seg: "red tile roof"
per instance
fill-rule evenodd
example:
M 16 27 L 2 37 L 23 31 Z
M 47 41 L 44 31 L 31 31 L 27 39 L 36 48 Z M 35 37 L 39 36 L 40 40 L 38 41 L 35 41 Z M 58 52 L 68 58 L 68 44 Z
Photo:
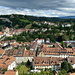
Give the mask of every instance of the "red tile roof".
M 1 55 L 7 50 L 0 49 L 0 55 Z
M 3 35 L 5 33 L 1 32 L 0 31 L 0 35 Z
M 62 62 L 60 60 L 64 59 L 62 58 L 50 57 L 35 57 L 34 60 L 34 66 L 48 66 L 53 65 L 57 65 Z
M 16 75 L 17 70 L 13 71 L 15 70 L 9 70 L 7 71 L 6 71 L 4 75 Z
M 18 44 L 20 43 L 16 42 L 12 44 L 15 46 L 20 45 Z
M 34 57 L 35 55 L 35 51 L 27 50 L 25 52 L 24 50 L 24 55 L 22 56 L 29 57 Z
M 6 69 L 10 64 L 16 60 L 17 59 L 12 56 L 8 57 L 9 56 L 3 56 L 0 60 L 0 66 L 2 69 Z

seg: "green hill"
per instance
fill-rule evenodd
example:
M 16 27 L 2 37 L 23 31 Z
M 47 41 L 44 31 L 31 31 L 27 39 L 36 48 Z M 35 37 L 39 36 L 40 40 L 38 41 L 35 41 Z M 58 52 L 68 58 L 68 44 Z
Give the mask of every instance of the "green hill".
M 4 27 L 2 26 L 7 27 L 20 28 L 34 28 L 36 27 L 32 27 L 33 22 L 36 21 L 36 22 L 47 21 L 57 23 L 64 23 L 68 22 L 71 23 L 75 23 L 75 19 L 64 19 L 56 18 L 42 17 L 37 17 L 33 16 L 21 15 L 13 14 L 11 15 L 0 15 L 0 26 Z M 38 28 L 37 26 L 36 28 Z

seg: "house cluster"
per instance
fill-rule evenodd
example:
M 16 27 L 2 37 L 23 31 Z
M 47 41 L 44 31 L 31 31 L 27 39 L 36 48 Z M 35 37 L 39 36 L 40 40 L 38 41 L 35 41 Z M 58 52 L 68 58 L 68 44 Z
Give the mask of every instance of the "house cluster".
M 28 60 L 32 63 L 31 65 L 33 69 L 39 69 L 52 68 L 52 70 L 56 70 L 56 71 L 60 70 L 61 66 L 61 63 L 65 60 L 72 64 L 73 68 L 75 68 L 75 47 L 69 48 L 64 48 L 58 43 L 57 42 L 55 43 L 50 42 L 50 39 L 48 38 L 47 37 L 46 41 L 43 39 L 39 39 L 37 38 L 33 41 L 29 42 L 25 42 L 19 43 L 14 40 L 8 41 L 0 41 L 0 45 L 2 48 L 0 50 L 0 68 L 3 69 L 7 69 L 7 70 L 12 72 L 12 70 L 13 72 L 15 67 L 16 69 L 17 64 L 19 64 L 23 62 L 27 62 Z M 10 47 L 12 46 L 12 48 L 9 48 Z M 9 49 L 7 49 L 8 47 Z M 5 47 L 7 48 L 4 48 Z
M 39 29 L 25 29 L 26 32 L 35 32 L 39 31 Z
M 71 24 L 69 23 L 64 23 L 66 24 L 62 24 L 62 27 L 71 27 Z
M 52 68 L 52 70 L 56 70 L 56 71 L 60 70 L 61 66 L 61 63 L 66 60 L 68 63 L 71 63 L 73 68 L 75 68 L 75 48 L 74 47 L 72 48 L 62 48 L 62 46 L 60 44 L 56 43 L 51 43 L 47 44 L 41 44 L 41 48 L 40 46 L 41 49 L 38 51 L 37 56 L 38 57 L 34 57 L 34 59 L 32 61 L 32 65 L 34 69 L 42 69 L 49 68 L 47 69 Z
M 16 66 L 16 64 L 15 59 L 16 61 L 15 57 L 11 56 L 10 57 L 6 56 L 2 56 L 0 59 L 0 69 L 4 70 L 2 69 L 13 70 Z
M 14 48 L 15 47 L 21 46 L 22 45 L 14 40 L 9 40 L 7 41 L 0 41 L 0 46 L 2 49 L 9 50 Z
M 33 59 L 33 63 L 31 64 L 33 64 L 33 68 L 36 69 L 43 69 L 47 68 L 50 69 L 51 67 L 52 70 L 59 71 L 61 68 L 61 63 L 66 60 L 67 61 L 72 64 L 72 67 L 75 68 L 75 57 L 62 58 L 52 57 L 36 57 Z
M 44 44 L 43 43 L 40 51 L 38 51 L 38 55 L 36 56 L 49 57 L 60 57 L 64 58 L 69 57 L 74 57 L 75 55 L 75 48 L 74 47 L 72 48 L 63 48 L 59 45 L 61 44 L 56 44 L 58 46 L 53 45 L 55 44 L 50 44 L 51 45 L 47 44 L 49 45 Z
M 7 28 L 3 28 L 2 32 L 0 32 L 0 38 L 4 36 L 12 37 L 13 35 L 17 35 L 25 31 L 24 29 L 16 29 L 5 27 Z
M 28 32 L 36 32 L 40 29 L 22 29 L 24 28 L 16 29 L 11 28 L 5 27 L 7 28 L 3 28 L 3 29 L 0 33 L 0 38 L 4 36 L 12 37 L 14 35 L 18 35 L 25 31 Z
M 4 27 L 0 33 L 0 38 L 5 36 L 12 37 L 14 35 L 18 35 L 25 31 L 28 32 L 32 32 L 30 33 L 39 31 L 39 29 L 25 29 L 23 28 L 17 29 L 5 27 L 5 29 Z M 40 23 L 41 25 L 41 23 L 44 24 L 48 24 L 50 26 L 49 28 L 50 31 L 51 29 L 51 27 L 54 26 L 59 26 L 61 24 L 57 24 L 50 22 L 44 21 Z M 71 27 L 71 24 L 67 23 L 63 24 L 62 23 L 62 27 Z M 42 28 L 41 31 L 43 32 L 45 32 L 49 29 L 46 28 Z M 71 31 L 73 31 L 72 29 Z
M 45 21 L 42 21 L 41 23 L 50 25 L 54 25 L 54 23 Z
M 15 69 L 17 65 L 16 64 L 16 58 L 12 56 L 8 57 L 10 56 L 2 55 L 4 56 L 0 57 L 0 75 L 18 75 L 18 70 Z M 2 71 L 4 70 L 8 70 L 6 72 Z
M 53 26 L 51 25 L 58 26 L 61 24 L 57 23 L 59 24 L 56 24 L 52 22 L 43 21 L 40 23 L 44 24 L 47 24 Z M 61 23 L 62 27 L 71 27 L 71 24 L 69 23 L 63 23 L 62 25 Z M 41 25 L 42 24 L 40 24 L 40 25 Z
M 10 56 L 14 56 L 16 59 L 16 63 L 18 64 L 23 62 L 27 62 L 28 60 L 31 61 L 33 61 L 31 60 L 35 57 L 36 53 L 35 51 L 30 50 L 26 50 L 26 48 L 22 47 L 24 48 L 20 47 L 19 49 L 9 50 L 6 51 L 4 55 Z

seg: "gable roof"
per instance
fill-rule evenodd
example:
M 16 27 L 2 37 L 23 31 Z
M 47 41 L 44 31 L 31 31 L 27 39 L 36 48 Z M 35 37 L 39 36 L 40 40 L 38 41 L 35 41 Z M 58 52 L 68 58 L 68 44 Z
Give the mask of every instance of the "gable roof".
M 3 56 L 0 60 L 0 68 L 5 69 L 17 59 L 12 56 L 8 57 L 9 56 Z
M 0 55 L 1 55 L 7 50 L 0 49 Z
M 0 35 L 3 35 L 5 33 L 1 32 L 0 31 Z
M 22 56 L 29 57 L 34 57 L 35 55 L 35 51 L 30 50 L 26 50 L 25 52 L 24 50 L 24 55 Z
M 6 71 L 4 75 L 16 75 L 17 70 L 9 70 L 7 71 Z
M 60 64 L 64 58 L 60 58 L 52 57 L 35 57 L 33 61 L 34 61 L 34 66 L 45 66 L 56 65 Z

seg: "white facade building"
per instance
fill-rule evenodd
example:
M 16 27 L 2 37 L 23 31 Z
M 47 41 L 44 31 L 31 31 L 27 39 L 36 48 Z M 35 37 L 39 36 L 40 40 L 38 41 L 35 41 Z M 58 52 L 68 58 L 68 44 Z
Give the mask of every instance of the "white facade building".
M 39 45 L 40 45 L 45 42 L 44 39 L 35 39 L 35 40 L 38 44 Z
M 16 63 L 18 63 L 18 64 L 23 62 L 27 62 L 29 60 L 31 62 L 33 61 L 31 60 L 35 57 L 15 57 L 16 59 Z
M 8 66 L 7 70 L 14 70 L 12 69 L 16 68 L 16 62 L 15 61 L 13 62 L 9 65 Z M 10 62 L 9 61 L 9 63 L 10 63 Z

